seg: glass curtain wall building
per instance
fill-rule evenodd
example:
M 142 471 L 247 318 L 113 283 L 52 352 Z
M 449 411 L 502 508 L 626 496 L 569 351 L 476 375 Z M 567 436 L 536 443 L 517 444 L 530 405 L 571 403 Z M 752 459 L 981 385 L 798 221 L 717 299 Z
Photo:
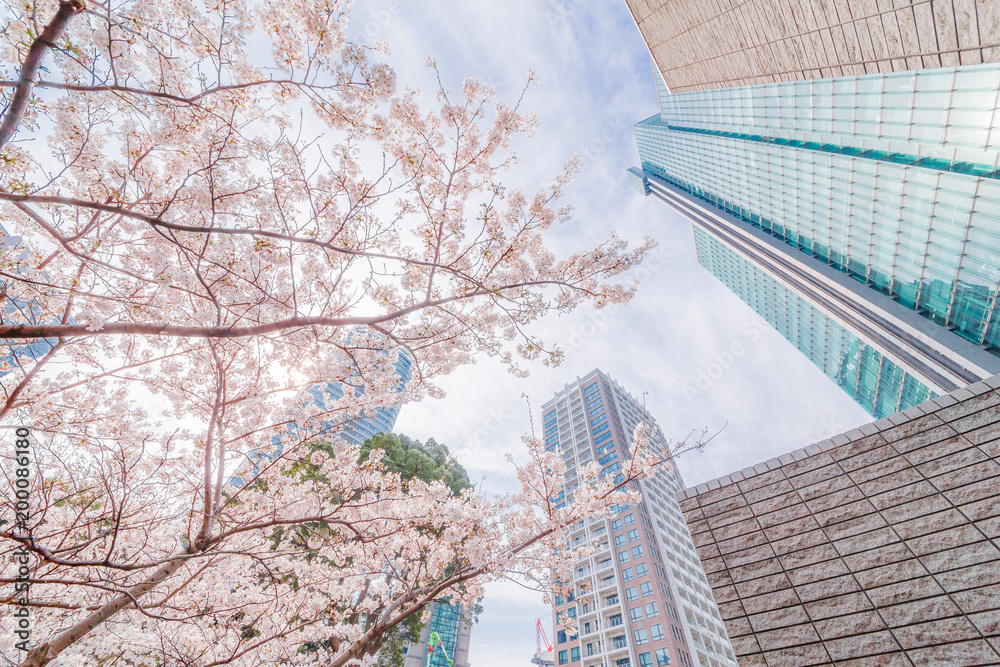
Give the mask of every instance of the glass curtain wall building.
M 391 433 L 402 403 L 397 403 L 387 408 L 377 408 L 370 414 L 366 413 L 344 424 L 323 423 L 322 429 L 336 432 L 338 438 L 360 445 L 378 433 Z M 345 393 L 344 384 L 331 382 L 321 386 L 312 387 L 306 391 L 317 406 L 322 408 L 344 397 Z M 406 352 L 400 348 L 395 366 L 396 375 L 399 379 L 399 392 L 403 391 L 411 378 L 412 372 L 412 361 Z M 354 387 L 355 395 L 363 394 L 363 389 Z
M 461 607 L 444 601 L 436 601 L 429 620 L 423 629 L 419 643 L 406 647 L 403 667 L 469 667 L 469 654 L 471 639 L 471 626 L 463 616 Z M 436 632 L 442 644 L 435 642 L 432 652 L 428 653 L 428 643 L 432 632 Z M 453 663 L 449 663 L 441 649 L 443 645 Z
M 570 532 L 570 548 L 594 544 L 594 553 L 579 560 L 574 569 L 574 593 L 568 598 L 556 597 L 553 608 L 555 627 L 562 616 L 578 619 L 577 635 L 557 630 L 553 645 L 556 665 L 576 667 L 662 667 L 667 664 L 688 667 L 735 667 L 737 663 L 706 576 L 674 495 L 685 486 L 675 466 L 639 483 L 642 502 L 630 507 L 615 507 L 615 517 L 582 522 Z M 644 406 L 598 369 L 567 385 L 543 406 L 545 440 L 547 449 L 561 453 L 567 466 L 565 489 L 554 499 L 559 504 L 572 503 L 579 467 L 595 462 L 602 467 L 602 475 L 619 479 L 635 427 L 645 419 L 654 429 L 653 444 L 666 445 L 661 430 L 645 412 Z
M 878 418 L 1000 372 L 1000 316 L 997 303 L 1000 258 L 1000 65 L 984 65 L 811 80 L 671 94 L 659 80 L 661 113 L 635 125 L 642 167 L 629 176 L 639 191 L 662 198 L 694 222 L 699 260 Z
M 32 342 L 18 342 L 14 339 L 6 339 L 0 348 L 0 391 L 12 388 L 20 380 L 10 383 L 10 377 L 5 385 L 3 377 L 22 368 L 24 373 L 29 372 L 34 366 L 56 343 L 56 339 L 43 339 Z M 7 323 L 16 322 L 42 324 L 40 309 L 34 304 L 8 296 L 4 287 L 4 281 L 0 281 L 0 321 Z M 17 249 L 21 237 L 12 235 L 0 224 L 0 253 L 6 254 L 24 252 Z

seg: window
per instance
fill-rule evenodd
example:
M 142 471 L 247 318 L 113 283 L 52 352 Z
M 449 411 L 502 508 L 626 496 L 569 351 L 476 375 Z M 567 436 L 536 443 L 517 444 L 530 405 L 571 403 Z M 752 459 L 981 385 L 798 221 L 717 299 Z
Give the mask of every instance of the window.
M 655 642 L 665 639 L 665 635 L 662 628 L 662 624 L 653 625 L 649 628 L 651 640 Z
M 568 650 L 561 650 L 558 654 L 559 661 L 559 665 L 564 665 L 568 663 Z
M 647 631 L 642 628 L 634 630 L 635 645 L 640 646 L 648 643 L 648 638 Z
M 590 634 L 591 632 L 591 623 L 587 621 L 584 625 L 584 634 Z
M 599 465 L 603 466 L 613 460 L 617 458 L 617 452 L 613 450 L 607 454 L 598 459 Z
M 638 546 L 633 547 L 631 551 L 633 558 L 639 559 L 643 557 L 643 549 L 641 545 L 636 545 Z
M 635 587 L 627 588 L 625 592 L 627 601 L 635 601 L 639 597 L 637 591 Z
M 586 388 L 584 392 L 585 396 L 586 396 L 598 390 L 598 384 L 599 383 L 595 382 L 594 383 L 590 385 Z
M 599 425 L 593 428 L 592 432 L 595 437 L 600 434 L 608 428 L 608 422 L 605 421 Z
M 615 547 L 623 547 L 626 543 L 626 535 L 619 535 L 615 537 Z
M 605 600 L 605 607 L 609 606 L 614 605 L 618 603 L 618 595 L 609 595 Z
M 567 634 L 565 630 L 561 630 L 557 632 L 557 644 L 566 643 L 567 639 Z
M 668 649 L 664 648 L 662 649 L 658 649 L 655 651 L 656 661 L 657 667 L 661 667 L 672 664 L 669 655 Z
M 624 525 L 626 526 L 630 526 L 634 524 L 635 522 L 634 516 L 633 514 L 629 514 L 624 517 Z
M 613 648 L 622 648 L 626 647 L 626 640 L 624 635 L 616 637 L 612 639 Z
M 640 563 L 635 566 L 635 572 L 637 577 L 647 576 L 648 570 L 646 563 Z
M 615 667 L 630 667 L 630 660 L 627 658 L 623 659 L 616 660 Z
M 621 520 L 617 519 L 616 519 L 612 521 L 612 528 L 614 531 L 621 530 L 623 526 Z
M 623 621 L 623 618 L 621 614 L 617 614 L 609 617 L 609 622 L 611 627 L 622 625 Z
M 590 656 L 594 655 L 594 647 L 593 643 L 588 643 L 587 646 L 587 651 L 586 656 Z
M 638 531 L 637 529 L 633 529 L 629 531 L 628 532 L 628 541 L 631 542 L 636 541 L 638 538 Z
M 571 661 L 575 662 L 580 660 L 580 649 L 577 647 L 573 647 L 571 650 Z
M 611 473 L 619 470 L 621 466 L 619 462 L 616 461 L 610 465 L 602 469 L 602 477 L 606 476 Z
M 612 432 L 608 431 L 595 438 L 594 443 L 598 445 L 607 440 L 611 438 L 611 433 Z
M 642 609 L 641 607 L 637 607 L 629 609 L 630 616 L 630 620 L 634 623 L 643 621 Z
M 569 618 L 576 618 L 577 616 L 577 612 L 576 607 L 569 607 L 571 608 L 567 609 L 567 614 Z M 647 593 L 643 592 L 643 596 L 645 597 Z
M 638 655 L 639 663 L 639 667 L 653 667 L 652 657 L 650 652 L 646 652 Z
M 628 582 L 632 581 L 634 578 L 634 576 L 631 568 L 627 568 L 622 571 L 622 577 L 623 581 Z
M 646 604 L 645 609 L 647 618 L 653 618 L 659 616 L 658 606 L 655 601 Z
M 642 582 L 640 586 L 642 597 L 647 597 L 653 595 L 653 588 L 651 582 Z M 575 617 L 575 614 L 572 614 L 571 617 Z M 575 611 L 575 609 L 571 609 L 570 611 Z

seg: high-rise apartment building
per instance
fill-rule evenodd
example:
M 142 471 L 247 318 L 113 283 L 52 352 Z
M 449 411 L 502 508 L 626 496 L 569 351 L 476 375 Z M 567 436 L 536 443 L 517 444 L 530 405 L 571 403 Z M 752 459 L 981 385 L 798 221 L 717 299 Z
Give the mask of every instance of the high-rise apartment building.
M 554 620 L 564 616 L 577 619 L 578 632 L 574 635 L 558 629 L 553 646 L 557 665 L 576 667 L 661 667 L 668 664 L 686 667 L 732 667 L 737 663 L 704 572 L 674 495 L 684 486 L 676 467 L 637 484 L 643 500 L 632 506 L 615 508 L 614 518 L 583 522 L 570 533 L 570 547 L 593 544 L 597 549 L 575 565 L 573 599 L 557 598 L 553 609 Z M 555 501 L 571 503 L 578 484 L 578 468 L 596 461 L 605 476 L 618 477 L 636 426 L 644 420 L 654 428 L 656 444 L 665 445 L 662 431 L 645 412 L 644 406 L 602 371 L 595 370 L 569 384 L 543 405 L 545 443 L 550 451 L 560 451 L 567 465 L 566 486 Z
M 461 607 L 442 601 L 434 602 L 430 618 L 423 628 L 420 642 L 406 648 L 403 667 L 469 667 L 469 655 L 471 639 L 471 625 L 463 615 Z M 432 634 L 435 640 L 428 650 Z
M 694 222 L 699 261 L 793 343 L 872 414 L 879 418 L 1000 372 L 1000 306 L 1000 109 L 1000 65 L 986 65 L 884 73 L 673 93 L 658 79 L 662 112 L 635 125 L 642 168 L 630 170 L 630 180 L 642 193 L 660 198 Z
M 655 61 L 672 91 L 679 92 L 767 83 L 974 64 L 1000 61 L 1000 5 L 993 0 L 912 0 L 889 2 L 870 0 L 749 0 L 741 2 L 706 2 L 702 0 L 626 0 Z

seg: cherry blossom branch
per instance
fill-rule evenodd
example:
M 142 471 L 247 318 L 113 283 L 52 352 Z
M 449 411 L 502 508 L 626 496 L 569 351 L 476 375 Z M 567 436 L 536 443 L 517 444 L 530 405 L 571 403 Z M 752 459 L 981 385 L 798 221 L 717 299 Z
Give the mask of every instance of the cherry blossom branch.
M 588 294 L 592 292 L 565 280 L 534 280 L 500 287 L 490 290 L 475 290 L 462 294 L 419 303 L 381 316 L 371 317 L 313 317 L 301 316 L 253 326 L 205 326 L 201 327 L 163 324 L 141 323 L 62 324 L 58 325 L 0 325 L 0 338 L 14 338 L 27 339 L 82 335 L 98 332 L 104 335 L 142 335 L 190 338 L 240 338 L 286 331 L 290 329 L 319 326 L 326 327 L 342 327 L 380 324 L 396 320 L 420 310 L 434 308 L 457 301 L 464 301 L 482 297 L 494 297 L 499 293 L 522 290 L 527 287 L 562 286 Z
M 55 48 L 57 42 L 71 19 L 86 9 L 85 0 L 60 0 L 59 7 L 55 15 L 42 32 L 32 43 L 21 67 L 14 94 L 0 121 L 0 149 L 4 146 L 16 132 L 30 100 L 35 78 L 45 55 L 50 49 Z

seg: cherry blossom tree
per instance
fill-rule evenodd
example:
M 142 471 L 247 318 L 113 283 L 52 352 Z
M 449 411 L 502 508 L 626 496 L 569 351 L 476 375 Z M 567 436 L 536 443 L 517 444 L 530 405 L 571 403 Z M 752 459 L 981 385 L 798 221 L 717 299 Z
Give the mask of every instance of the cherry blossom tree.
M 518 374 L 526 359 L 558 364 L 561 352 L 529 332 L 538 318 L 588 303 L 598 307 L 629 300 L 636 286 L 621 280 L 652 248 L 651 240 L 633 249 L 614 235 L 592 248 L 558 258 L 544 244 L 546 229 L 569 221 L 569 209 L 558 203 L 573 166 L 531 195 L 503 183 L 516 161 L 511 141 L 534 130 L 534 117 L 471 79 L 457 93 L 440 84 L 430 104 L 414 89 L 401 89 L 376 49 L 347 40 L 349 2 L 342 0 L 189 1 L 27 0 L 7 3 L 0 80 L 4 104 L 0 125 L 0 220 L 20 241 L 0 255 L 1 298 L 24 306 L 3 311 L 0 425 L 32 428 L 31 521 L 27 535 L 0 523 L 1 585 L 14 580 L 9 554 L 17 548 L 31 552 L 32 651 L 15 651 L 8 613 L 0 618 L 2 661 L 24 665 L 189 665 L 370 664 L 385 634 L 442 595 L 472 603 L 488 581 L 520 572 L 551 589 L 574 557 L 564 546 L 566 527 L 607 511 L 630 484 L 678 451 L 650 451 L 640 433 L 626 480 L 615 486 L 590 469 L 569 508 L 549 504 L 563 483 L 561 458 L 528 437 L 529 459 L 517 468 L 522 491 L 503 499 L 399 477 L 336 436 L 340 425 L 378 408 L 441 394 L 434 380 L 483 354 L 497 357 Z M 323 404 L 302 399 L 306 388 L 341 382 L 345 396 Z M 413 378 L 404 388 L 394 367 L 401 353 L 412 362 Z M 3 485 L 8 516 L 15 500 L 11 486 Z M 13 468 L 9 447 L 1 453 L 5 473 Z

